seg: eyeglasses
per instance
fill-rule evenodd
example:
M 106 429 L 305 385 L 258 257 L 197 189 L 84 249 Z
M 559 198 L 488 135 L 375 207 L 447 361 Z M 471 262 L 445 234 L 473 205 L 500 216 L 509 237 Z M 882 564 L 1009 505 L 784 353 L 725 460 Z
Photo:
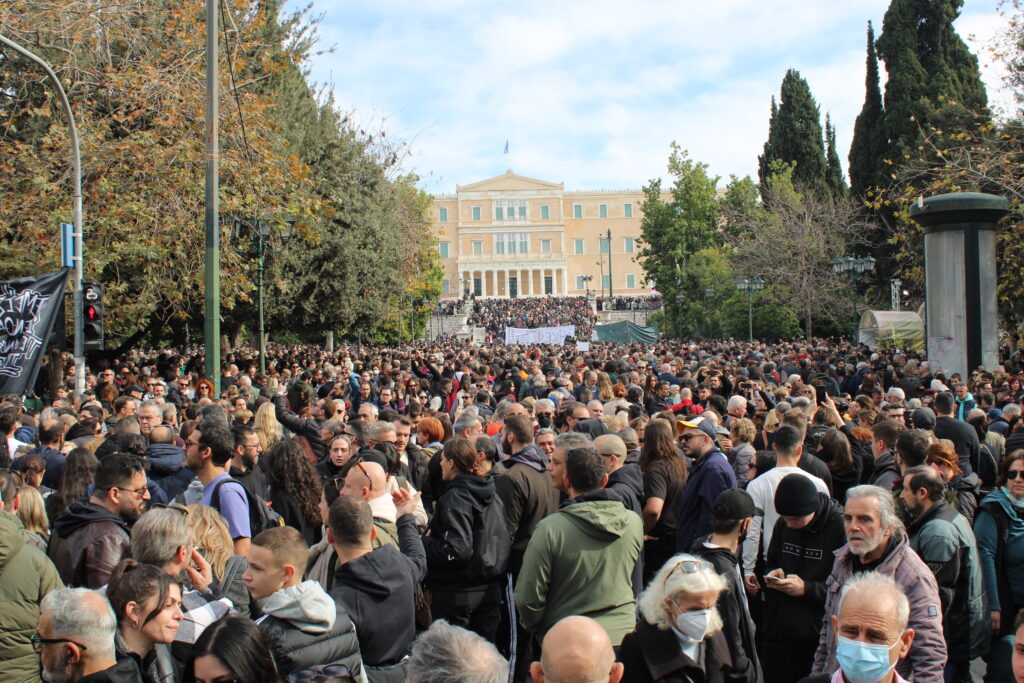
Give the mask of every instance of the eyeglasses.
M 83 650 L 87 650 L 87 647 L 73 640 L 64 638 L 43 638 L 37 632 L 31 636 L 30 641 L 34 650 L 39 650 L 43 644 L 70 643 L 75 645 Z
M 117 489 L 124 492 L 129 492 L 134 494 L 140 497 L 144 495 L 148 490 L 148 486 L 144 486 L 138 489 L 130 489 L 124 488 L 117 486 L 108 487 L 107 491 Z
M 1024 472 L 1017 470 L 1011 470 L 1006 473 L 1007 480 L 1017 480 L 1018 476 L 1024 474 Z
M 701 438 L 707 436 L 706 434 L 702 433 L 693 433 L 689 434 L 682 435 L 682 441 L 689 441 L 695 438 Z

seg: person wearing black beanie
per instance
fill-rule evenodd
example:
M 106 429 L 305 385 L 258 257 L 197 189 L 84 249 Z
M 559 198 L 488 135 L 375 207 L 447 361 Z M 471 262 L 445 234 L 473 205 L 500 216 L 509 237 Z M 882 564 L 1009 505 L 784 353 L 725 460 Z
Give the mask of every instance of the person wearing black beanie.
M 787 474 L 779 483 L 775 493 L 774 500 L 776 510 L 781 517 L 792 517 L 799 518 L 814 514 L 820 506 L 819 492 L 810 478 L 801 474 Z
M 846 543 L 842 508 L 826 494 L 819 491 L 812 480 L 802 473 L 791 473 L 779 480 L 773 500 L 779 518 L 775 525 L 765 560 L 765 605 L 761 627 L 765 636 L 761 659 L 765 683 L 781 683 L 799 680 L 810 673 L 824 615 L 826 596 L 826 582 L 832 570 L 834 552 Z

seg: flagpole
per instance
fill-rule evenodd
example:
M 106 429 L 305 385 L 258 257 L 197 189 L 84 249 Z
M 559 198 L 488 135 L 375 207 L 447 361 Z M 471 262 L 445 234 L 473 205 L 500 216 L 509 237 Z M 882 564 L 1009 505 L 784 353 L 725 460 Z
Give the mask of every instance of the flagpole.
M 84 239 L 82 221 L 82 191 L 80 150 L 78 134 L 75 118 L 69 101 L 60 81 L 49 65 L 38 56 L 0 34 L 0 42 L 8 46 L 43 68 L 49 78 L 53 83 L 68 120 L 72 161 L 73 199 L 73 255 L 74 267 L 73 290 L 74 344 L 73 350 L 74 360 L 75 396 L 79 397 L 84 393 L 85 387 L 84 331 L 83 322 L 83 271 Z

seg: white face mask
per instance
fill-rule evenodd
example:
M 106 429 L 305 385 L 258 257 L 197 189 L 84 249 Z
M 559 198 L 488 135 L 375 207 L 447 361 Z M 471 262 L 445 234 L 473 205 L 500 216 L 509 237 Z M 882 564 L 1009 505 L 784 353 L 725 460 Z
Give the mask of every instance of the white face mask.
M 674 618 L 675 628 L 687 639 L 696 642 L 703 640 L 707 633 L 710 616 L 710 610 L 704 609 L 685 612 L 679 614 Z

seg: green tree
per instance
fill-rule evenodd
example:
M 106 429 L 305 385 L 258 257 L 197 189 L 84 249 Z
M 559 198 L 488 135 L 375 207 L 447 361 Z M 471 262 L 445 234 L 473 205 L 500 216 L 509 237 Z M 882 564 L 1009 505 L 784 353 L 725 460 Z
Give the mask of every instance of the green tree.
M 865 101 L 855 123 L 853 138 L 848 159 L 852 194 L 858 198 L 864 197 L 870 189 L 888 186 L 888 181 L 883 173 L 882 165 L 887 145 L 884 129 L 884 115 L 879 80 L 879 68 L 872 23 L 868 21 L 865 90 Z
M 840 161 L 836 149 L 836 136 L 834 127 L 831 123 L 830 115 L 826 114 L 825 134 L 826 142 L 826 166 L 825 183 L 829 194 L 836 199 L 846 196 L 848 189 L 843 174 Z
M 671 189 L 664 193 L 660 179 L 652 180 L 644 189 L 639 258 L 647 281 L 657 287 L 668 303 L 666 307 L 668 327 L 681 333 L 693 331 L 697 321 L 696 316 L 681 300 L 678 304 L 676 297 L 698 292 L 694 274 L 688 269 L 688 261 L 692 255 L 704 248 L 718 244 L 720 240 L 718 229 L 720 213 L 716 197 L 718 177 L 710 177 L 707 172 L 707 165 L 691 159 L 686 151 L 673 141 L 667 169 L 673 178 Z
M 720 204 L 723 221 L 722 228 L 725 241 L 733 245 L 741 238 L 741 229 L 749 223 L 742 220 L 737 220 L 737 217 L 748 215 L 760 209 L 759 198 L 760 198 L 758 185 L 747 175 L 742 178 L 732 175 L 729 183 L 720 199 Z
M 883 134 L 888 142 L 880 164 L 901 165 L 916 156 L 923 134 L 931 124 L 949 131 L 973 130 L 982 122 L 975 117 L 987 107 L 987 96 L 980 76 L 977 60 L 956 32 L 953 23 L 959 15 L 964 0 L 892 0 L 883 20 L 883 31 L 877 42 L 878 55 L 885 64 L 888 76 L 885 91 Z
M 769 126 L 769 136 L 764 146 L 764 152 L 759 158 L 761 197 L 765 197 L 766 182 L 770 179 L 772 165 L 776 162 L 794 164 L 793 179 L 796 186 L 822 193 L 826 190 L 826 162 L 819 108 L 807 83 L 795 69 L 789 69 L 781 84 L 781 103 L 776 107 L 773 100 L 772 117 Z

